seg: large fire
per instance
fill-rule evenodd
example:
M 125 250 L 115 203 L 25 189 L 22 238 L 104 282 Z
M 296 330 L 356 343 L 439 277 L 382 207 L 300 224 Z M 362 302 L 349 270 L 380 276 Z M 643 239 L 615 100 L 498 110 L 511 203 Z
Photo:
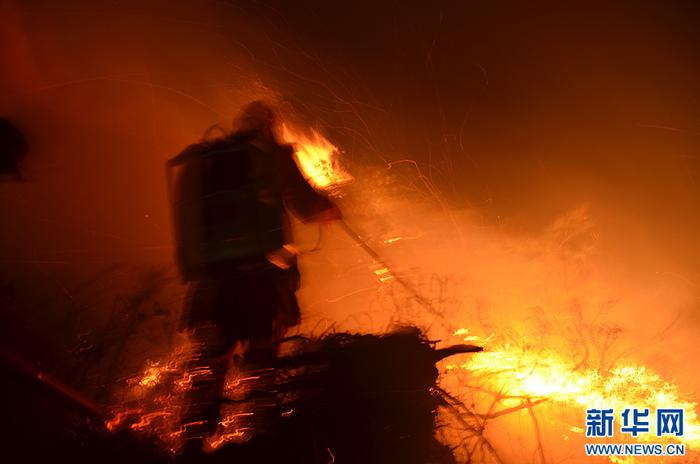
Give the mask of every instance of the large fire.
M 558 350 L 537 349 L 526 340 L 499 344 L 488 344 L 495 334 L 485 338 L 469 334 L 469 329 L 456 330 L 455 335 L 471 343 L 481 343 L 486 347 L 485 351 L 460 363 L 450 363 L 445 366 L 445 376 L 459 376 L 450 386 L 458 398 L 477 397 L 485 401 L 476 405 L 471 413 L 482 423 L 507 415 L 528 414 L 532 421 L 531 428 L 539 435 L 537 420 L 533 414 L 533 409 L 542 409 L 546 403 L 572 412 L 573 422 L 552 418 L 551 410 L 542 411 L 541 418 L 548 426 L 562 430 L 561 439 L 563 445 L 572 439 L 570 434 L 579 435 L 581 443 L 593 443 L 601 439 L 586 438 L 586 409 L 613 409 L 618 415 L 615 421 L 615 443 L 632 443 L 639 441 L 658 443 L 681 443 L 686 445 L 686 454 L 700 447 L 700 422 L 697 415 L 697 403 L 684 397 L 677 385 L 664 379 L 648 367 L 642 365 L 617 363 L 608 368 L 592 368 Z M 619 433 L 619 413 L 628 408 L 650 409 L 652 418 L 659 408 L 680 408 L 684 410 L 685 428 L 683 436 L 657 437 L 655 420 L 649 420 L 650 432 L 633 438 Z M 610 456 L 611 462 L 624 463 L 637 462 L 642 458 Z
M 651 433 L 637 437 L 641 441 L 668 442 L 675 441 L 686 445 L 689 451 L 700 448 L 700 422 L 696 414 L 697 404 L 684 398 L 675 384 L 665 380 L 648 368 L 640 365 L 617 365 L 607 371 L 577 366 L 577 362 L 555 351 L 530 351 L 526 343 L 487 347 L 487 351 L 474 355 L 470 355 L 465 362 L 449 364 L 445 367 L 445 377 L 459 371 L 467 375 L 457 386 L 450 385 L 450 393 L 457 397 L 471 390 L 478 390 L 498 399 L 496 408 L 491 404 L 475 405 L 474 416 L 487 419 L 535 408 L 547 401 L 580 411 L 579 418 L 584 418 L 586 408 L 613 408 L 617 411 L 632 407 L 656 409 L 661 408 L 682 408 L 685 412 L 685 432 L 682 437 L 656 438 L 654 421 L 650 421 Z M 142 372 L 127 381 L 127 400 L 115 410 L 105 426 L 111 431 L 126 426 L 134 431 L 151 435 L 174 453 L 180 448 L 183 429 L 180 420 L 186 391 L 191 387 L 191 377 L 198 374 L 187 370 L 192 347 L 185 344 L 177 350 L 166 360 L 147 363 Z M 212 451 L 227 443 L 242 443 L 252 438 L 254 431 L 248 420 L 254 413 L 229 406 L 223 409 L 217 433 L 207 441 Z M 224 391 L 228 397 L 239 395 L 248 382 L 255 382 L 256 376 L 241 377 L 231 372 Z M 562 424 L 569 433 L 581 435 L 585 434 L 585 421 Z M 485 341 L 474 336 L 464 336 L 468 331 L 461 329 L 456 333 L 470 343 Z M 612 458 L 616 462 L 632 462 L 616 458 Z
M 641 440 L 660 442 L 676 441 L 687 445 L 688 451 L 700 449 L 700 421 L 697 415 L 697 404 L 684 396 L 674 382 L 666 380 L 644 365 L 626 364 L 592 367 L 559 350 L 533 350 L 527 340 L 493 344 L 500 338 L 495 334 L 485 337 L 470 335 L 469 329 L 459 329 L 453 335 L 473 344 L 483 345 L 486 351 L 469 357 L 463 362 L 446 364 L 443 376 L 445 386 L 455 398 L 463 398 L 473 391 L 498 399 L 481 411 L 479 403 L 464 410 L 482 420 L 481 431 L 485 428 L 485 421 L 520 411 L 532 413 L 532 409 L 546 403 L 559 405 L 579 411 L 580 421 L 561 424 L 568 432 L 584 437 L 585 431 L 585 409 L 590 408 L 614 408 L 617 412 L 627 408 L 683 408 L 685 412 L 685 433 L 683 437 L 656 438 L 654 422 L 650 421 L 651 433 L 637 437 Z M 191 386 L 193 373 L 187 370 L 187 364 L 194 354 L 191 346 L 185 343 L 167 359 L 147 363 L 142 372 L 128 381 L 124 403 L 115 409 L 113 417 L 106 424 L 110 431 L 126 425 L 135 431 L 149 433 L 175 452 L 180 445 L 182 430 L 180 419 L 185 393 Z M 295 146 L 298 165 L 315 188 L 329 190 L 353 178 L 339 165 L 339 149 L 315 130 L 308 136 L 284 126 L 283 138 Z M 210 448 L 215 449 L 226 443 L 248 441 L 252 436 L 253 430 L 248 423 L 250 411 L 229 408 L 222 411 L 218 432 L 209 441 Z M 255 376 L 241 378 L 232 373 L 226 384 L 226 394 L 236 396 Z M 376 272 L 382 285 L 391 278 L 390 270 L 384 266 Z M 613 462 L 632 462 L 616 457 L 609 457 Z

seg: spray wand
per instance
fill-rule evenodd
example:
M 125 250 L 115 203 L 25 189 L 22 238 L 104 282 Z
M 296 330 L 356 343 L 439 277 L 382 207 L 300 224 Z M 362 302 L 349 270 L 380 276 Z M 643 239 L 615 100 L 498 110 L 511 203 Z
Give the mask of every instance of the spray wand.
M 440 312 L 436 310 L 428 299 L 422 296 L 410 282 L 391 271 L 391 268 L 381 256 L 381 255 L 368 245 L 366 241 L 349 226 L 343 219 L 339 219 L 338 222 L 345 233 L 355 242 L 374 260 L 388 270 L 394 279 L 401 285 L 420 303 L 434 316 L 442 318 L 443 316 Z

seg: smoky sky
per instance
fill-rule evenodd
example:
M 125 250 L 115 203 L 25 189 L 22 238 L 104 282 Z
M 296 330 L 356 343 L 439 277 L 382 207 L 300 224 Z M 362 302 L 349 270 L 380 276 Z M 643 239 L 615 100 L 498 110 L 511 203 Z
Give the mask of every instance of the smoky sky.
M 319 129 L 342 149 L 348 166 L 383 171 L 395 161 L 411 159 L 454 208 L 471 208 L 494 226 L 513 234 L 535 234 L 565 211 L 586 203 L 599 223 L 609 251 L 644 269 L 646 256 L 654 256 L 652 274 L 667 265 L 696 281 L 700 231 L 698 138 L 700 134 L 699 9 L 696 2 L 405 2 L 67 1 L 3 1 L 0 5 L 0 110 L 24 131 L 32 149 L 24 166 L 26 182 L 0 184 L 2 223 L 0 231 L 4 279 L 38 288 L 47 300 L 85 307 L 71 290 L 118 262 L 172 263 L 171 231 L 163 163 L 217 122 L 227 126 L 240 106 L 251 99 L 273 95 L 298 119 Z
M 422 161 L 446 190 L 451 188 L 456 200 L 485 207 L 494 216 L 530 216 L 536 223 L 578 201 L 614 201 L 622 208 L 655 215 L 660 221 L 685 221 L 697 204 L 698 47 L 697 32 L 698 8 L 691 3 L 629 2 L 506 3 L 502 2 L 433 2 L 414 6 L 391 2 L 348 6 L 304 2 L 290 6 L 276 5 L 275 14 L 285 18 L 286 30 L 330 68 L 329 75 L 348 87 L 345 96 L 361 114 L 382 118 L 379 124 L 368 123 L 377 136 L 371 138 L 386 152 Z M 375 113 L 387 112 L 385 119 Z

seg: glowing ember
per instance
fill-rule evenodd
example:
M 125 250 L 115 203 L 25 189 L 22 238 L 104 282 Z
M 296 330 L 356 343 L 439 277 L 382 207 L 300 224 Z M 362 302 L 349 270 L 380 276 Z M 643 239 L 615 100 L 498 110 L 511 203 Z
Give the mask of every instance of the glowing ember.
M 162 364 L 159 362 L 152 362 L 146 369 L 141 377 L 137 381 L 138 385 L 148 388 L 153 387 L 161 381 L 163 375 L 176 369 L 175 363 L 171 362 L 167 364 Z
M 315 130 L 311 130 L 311 136 L 309 137 L 298 131 L 293 130 L 283 124 L 283 140 L 294 145 L 296 149 L 296 157 L 297 163 L 307 179 L 315 187 L 322 190 L 327 190 L 338 185 L 351 181 L 352 177 L 341 167 L 338 161 L 339 149 Z
M 209 368 L 200 366 L 194 367 L 189 364 L 196 356 L 196 346 L 188 341 L 184 341 L 166 359 L 155 361 L 148 361 L 140 374 L 126 380 L 124 387 L 122 404 L 114 408 L 111 416 L 105 423 L 106 430 L 113 431 L 127 428 L 154 438 L 166 449 L 176 454 L 182 445 L 183 433 L 188 427 L 202 424 L 201 422 L 181 423 L 186 401 L 186 394 L 192 387 L 193 379 L 212 374 Z M 239 401 L 232 404 L 222 406 L 222 413 L 216 432 L 206 439 L 206 449 L 213 451 L 228 443 L 242 443 L 252 439 L 253 430 L 255 402 Z M 243 375 L 236 369 L 231 369 L 227 376 L 224 393 L 228 399 L 239 400 L 245 397 L 247 391 L 264 377 L 271 369 L 256 371 L 256 375 Z
M 152 436 L 158 440 L 168 450 L 176 452 L 181 445 L 181 437 L 182 433 L 180 419 L 184 403 L 184 396 L 191 386 L 192 378 L 199 372 L 188 371 L 187 368 L 194 355 L 194 345 L 185 341 L 166 358 L 158 361 L 148 361 L 142 372 L 126 381 L 122 393 L 122 404 L 114 408 L 111 417 L 105 422 L 105 426 L 110 432 L 125 428 Z
M 254 416 L 254 412 L 235 412 L 227 411 L 225 407 L 222 413 L 222 418 L 219 422 L 216 433 L 207 439 L 207 445 L 211 450 L 215 450 L 228 443 L 243 443 L 251 439 L 255 429 L 249 425 Z

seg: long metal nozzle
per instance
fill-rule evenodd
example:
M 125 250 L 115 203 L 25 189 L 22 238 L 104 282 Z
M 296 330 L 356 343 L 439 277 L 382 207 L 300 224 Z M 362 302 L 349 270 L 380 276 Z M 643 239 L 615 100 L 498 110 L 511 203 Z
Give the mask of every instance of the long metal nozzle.
M 351 238 L 371 257 L 385 268 L 388 269 L 394 279 L 400 284 L 420 303 L 434 316 L 442 318 L 443 316 L 439 311 L 435 309 L 428 299 L 424 297 L 415 289 L 411 283 L 391 271 L 391 268 L 378 253 L 367 244 L 343 219 L 338 221 L 341 227 L 346 233 Z

